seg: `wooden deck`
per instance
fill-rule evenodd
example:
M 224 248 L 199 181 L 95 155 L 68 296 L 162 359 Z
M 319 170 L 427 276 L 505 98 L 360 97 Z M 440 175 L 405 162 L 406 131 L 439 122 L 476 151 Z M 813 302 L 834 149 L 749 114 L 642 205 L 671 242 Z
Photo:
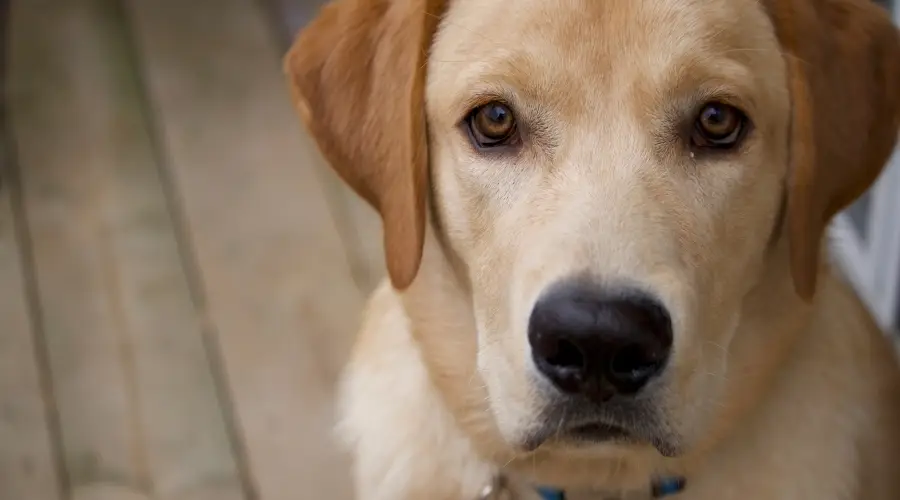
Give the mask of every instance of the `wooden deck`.
M 383 274 L 378 219 L 335 179 L 303 132 L 289 100 L 280 62 L 289 29 L 303 23 L 318 3 L 288 0 L 12 0 L 7 59 L 5 139 L 0 177 L 0 500 L 338 500 L 350 498 L 347 461 L 332 445 L 333 387 L 351 343 L 365 296 Z

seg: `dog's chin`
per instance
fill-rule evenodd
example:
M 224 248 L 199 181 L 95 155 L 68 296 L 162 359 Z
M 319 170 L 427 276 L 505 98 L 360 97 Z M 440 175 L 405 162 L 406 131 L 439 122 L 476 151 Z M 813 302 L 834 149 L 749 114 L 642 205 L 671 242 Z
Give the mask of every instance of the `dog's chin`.
M 564 428 L 544 426 L 530 433 L 522 443 L 522 449 L 527 452 L 534 452 L 540 448 L 557 451 L 568 451 L 591 454 L 595 452 L 603 454 L 610 450 L 653 448 L 662 456 L 671 458 L 681 455 L 683 451 L 677 440 L 644 430 L 630 429 L 626 427 L 602 422 L 593 422 Z

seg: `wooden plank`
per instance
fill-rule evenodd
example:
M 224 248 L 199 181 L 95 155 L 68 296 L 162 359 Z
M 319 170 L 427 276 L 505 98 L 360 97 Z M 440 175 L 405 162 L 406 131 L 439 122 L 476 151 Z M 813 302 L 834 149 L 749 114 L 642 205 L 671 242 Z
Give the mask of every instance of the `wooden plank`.
M 30 0 L 13 4 L 14 26 L 10 81 L 11 115 L 18 145 L 25 201 L 51 372 L 60 418 L 65 463 L 73 500 L 142 498 L 239 499 L 243 494 L 201 334 L 200 319 L 194 309 L 142 109 L 142 101 L 116 3 L 109 0 Z
M 382 225 L 377 213 L 341 181 L 328 166 L 323 163 L 318 165 L 318 174 L 332 215 L 336 221 L 340 236 L 348 253 L 349 262 L 355 282 L 365 294 L 369 294 L 386 275 L 384 255 L 382 245 Z M 267 4 L 276 35 L 280 38 L 281 48 L 286 52 L 296 35 L 316 14 L 326 0 L 267 0 Z
M 333 418 L 333 386 L 355 332 L 363 298 L 352 277 L 346 254 L 317 177 L 322 160 L 302 131 L 288 96 L 276 36 L 255 0 L 184 1 L 178 0 L 128 0 L 150 90 L 170 155 L 173 180 L 179 191 L 207 297 L 210 321 L 215 325 L 256 485 L 262 500 L 306 498 L 350 498 L 346 459 L 334 449 L 331 437 Z
M 0 104 L 0 220 L 0 444 L 0 498 L 47 500 L 59 500 L 60 485 L 57 476 L 56 463 L 47 410 L 50 402 L 46 398 L 36 343 L 39 333 L 32 323 L 26 298 L 30 289 L 25 284 L 23 245 L 19 240 L 20 227 L 13 206 L 13 189 L 18 189 L 18 178 L 14 176 L 14 153 L 6 121 L 7 107 L 4 99 Z M 1 1 L 0 9 L 0 81 L 6 82 L 7 35 L 10 26 L 8 1 Z
M 381 221 L 376 212 L 341 181 L 333 171 L 324 164 L 320 164 L 316 169 L 331 212 L 337 226 L 342 241 L 348 253 L 349 264 L 354 281 L 360 290 L 367 295 L 372 292 L 386 275 L 385 261 L 382 244 L 383 240 Z
M 14 186 L 10 168 L 0 168 L 0 174 L 3 178 L 0 188 L 0 444 L 0 499 L 58 500 L 59 486 L 55 469 L 55 461 L 45 408 L 47 403 L 44 399 L 34 340 L 34 334 L 26 303 L 26 289 L 20 265 L 23 261 L 20 246 L 16 236 L 16 227 L 11 204 L 11 190 Z M 8 161 L 9 157 L 5 155 L 0 161 Z

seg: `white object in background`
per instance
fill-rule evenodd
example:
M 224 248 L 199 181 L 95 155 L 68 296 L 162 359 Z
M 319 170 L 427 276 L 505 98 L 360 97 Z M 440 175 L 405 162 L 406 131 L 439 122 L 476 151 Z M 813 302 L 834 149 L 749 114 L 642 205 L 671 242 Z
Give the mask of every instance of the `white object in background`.
M 882 328 L 897 329 L 900 325 L 900 247 L 900 156 L 896 151 L 887 168 L 869 194 L 868 204 L 860 215 L 863 221 L 854 221 L 849 212 L 838 214 L 830 230 L 839 262 Z

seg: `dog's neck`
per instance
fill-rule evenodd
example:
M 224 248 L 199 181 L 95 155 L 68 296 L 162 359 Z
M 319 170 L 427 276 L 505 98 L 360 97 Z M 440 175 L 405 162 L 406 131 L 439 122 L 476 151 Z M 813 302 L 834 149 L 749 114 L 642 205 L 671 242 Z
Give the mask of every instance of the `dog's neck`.
M 423 344 L 422 353 L 432 378 L 463 433 L 467 435 L 483 459 L 540 483 L 568 486 L 579 488 L 601 485 L 624 491 L 640 490 L 647 487 L 654 476 L 687 476 L 702 473 L 704 458 L 728 439 L 734 429 L 765 399 L 773 380 L 806 326 L 812 306 L 801 301 L 792 288 L 786 243 L 778 243 L 773 247 L 759 280 L 744 298 L 742 319 L 736 328 L 751 333 L 737 333 L 729 349 L 729 380 L 740 384 L 740 390 L 726 387 L 722 394 L 742 394 L 739 398 L 727 398 L 717 417 L 703 433 L 704 437 L 691 453 L 681 458 L 665 459 L 650 447 L 602 456 L 541 450 L 525 455 L 513 453 L 502 439 L 487 405 L 488 395 L 476 367 L 477 343 L 469 287 L 451 253 L 433 235 L 427 236 L 422 275 L 403 296 L 416 341 Z M 428 357 L 427 353 L 443 353 L 442 358 Z M 755 360 L 756 366 L 749 366 L 750 360 Z M 780 337 L 778 342 L 769 341 L 774 337 Z M 772 345 L 781 347 L 773 352 Z

